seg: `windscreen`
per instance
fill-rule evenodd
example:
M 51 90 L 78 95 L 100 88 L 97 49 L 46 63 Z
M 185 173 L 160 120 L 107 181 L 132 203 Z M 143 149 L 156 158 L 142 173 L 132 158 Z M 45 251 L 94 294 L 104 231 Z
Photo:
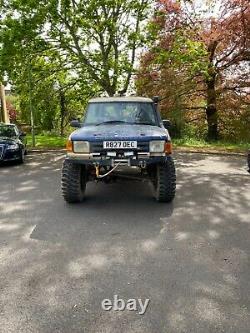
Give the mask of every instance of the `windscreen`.
M 86 125 L 96 125 L 108 123 L 122 123 L 135 124 L 154 125 L 158 125 L 157 116 L 156 111 L 152 103 L 120 102 L 107 102 L 103 103 L 99 102 L 100 103 L 90 103 L 87 112 L 84 123 Z
M 6 137 L 11 138 L 17 136 L 17 134 L 14 127 L 12 126 L 0 126 L 0 137 Z

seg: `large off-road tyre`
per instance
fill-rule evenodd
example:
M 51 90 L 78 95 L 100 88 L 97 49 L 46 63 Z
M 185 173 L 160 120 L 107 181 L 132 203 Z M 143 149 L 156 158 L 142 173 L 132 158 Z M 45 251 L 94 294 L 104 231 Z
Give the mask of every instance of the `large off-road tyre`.
M 86 171 L 85 167 L 79 164 L 72 163 L 71 161 L 67 160 L 65 160 L 63 164 L 62 171 L 62 177 L 61 182 L 62 194 L 65 201 L 69 203 L 78 203 L 83 201 L 86 188 Z
M 173 160 L 172 157 L 168 157 L 165 163 L 164 163 L 157 165 L 154 183 L 154 195 L 157 201 L 160 202 L 170 202 L 174 199 L 176 190 L 176 174 L 175 165 Z

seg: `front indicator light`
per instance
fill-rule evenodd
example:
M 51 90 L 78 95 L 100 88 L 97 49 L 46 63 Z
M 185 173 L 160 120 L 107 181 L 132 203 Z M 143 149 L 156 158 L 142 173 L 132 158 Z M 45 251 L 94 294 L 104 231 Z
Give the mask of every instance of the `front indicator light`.
M 166 142 L 165 145 L 165 153 L 168 154 L 172 154 L 172 143 L 170 142 Z
M 73 144 L 71 140 L 68 140 L 66 144 L 66 148 L 67 152 L 72 152 L 73 150 Z

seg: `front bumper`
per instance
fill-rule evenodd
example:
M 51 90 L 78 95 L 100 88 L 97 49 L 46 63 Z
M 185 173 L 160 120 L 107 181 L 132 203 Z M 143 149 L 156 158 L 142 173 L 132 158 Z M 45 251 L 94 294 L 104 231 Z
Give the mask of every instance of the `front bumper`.
M 0 152 L 0 163 L 3 162 L 7 162 L 16 161 L 20 159 L 21 153 L 20 149 L 15 150 L 11 150 L 3 149 Z
M 101 154 L 95 153 L 83 154 L 71 153 L 67 153 L 66 159 L 78 164 L 98 166 L 109 166 L 113 167 L 118 164 L 128 166 L 134 166 L 145 167 L 148 165 L 156 164 L 165 162 L 169 156 L 164 153 L 160 154 L 144 153 L 138 153 L 137 156 L 123 156 L 119 157 L 105 156 L 101 156 Z

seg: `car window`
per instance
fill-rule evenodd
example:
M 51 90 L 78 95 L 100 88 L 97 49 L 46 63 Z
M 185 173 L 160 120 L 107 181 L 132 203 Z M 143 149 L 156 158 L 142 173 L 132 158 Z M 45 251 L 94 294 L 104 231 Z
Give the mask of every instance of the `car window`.
M 91 103 L 89 104 L 84 123 L 86 125 L 94 125 L 107 122 L 122 122 L 136 124 L 140 124 L 157 125 L 157 118 L 155 109 L 151 103 L 145 103 L 123 102 L 114 102 L 108 103 Z
M 17 132 L 14 126 L 0 126 L 0 136 L 3 137 L 9 137 L 7 138 L 15 137 L 17 136 Z

